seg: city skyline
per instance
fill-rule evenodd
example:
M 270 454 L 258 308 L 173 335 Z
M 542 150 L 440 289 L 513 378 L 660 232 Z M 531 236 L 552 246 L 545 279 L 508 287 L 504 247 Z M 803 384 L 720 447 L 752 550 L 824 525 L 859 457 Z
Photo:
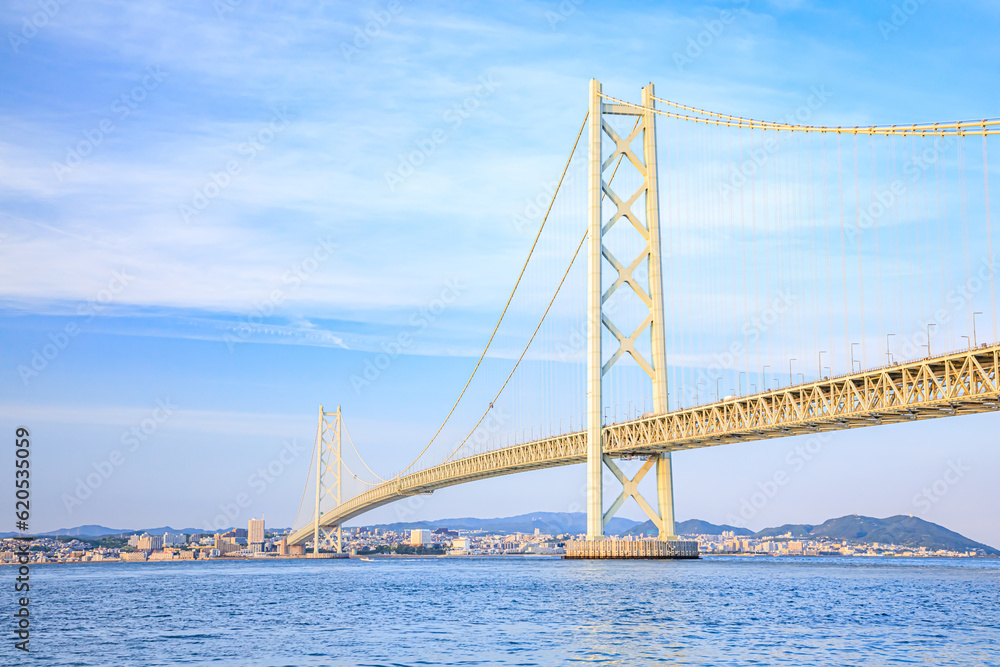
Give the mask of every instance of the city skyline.
M 754 117 L 780 119 L 821 90 L 830 92 L 814 122 L 843 125 L 914 121 L 912 108 L 937 118 L 991 117 L 1000 97 L 977 79 L 996 69 L 998 54 L 986 49 L 959 72 L 950 67 L 965 40 L 982 42 L 996 23 L 996 8 L 972 2 L 962 17 L 929 3 L 898 21 L 891 3 L 836 10 L 803 1 L 686 9 L 647 5 L 632 11 L 644 19 L 604 34 L 610 7 L 586 4 L 498 7 L 490 17 L 401 4 L 398 13 L 378 4 L 281 16 L 310 29 L 291 40 L 266 8 L 250 4 L 225 11 L 156 5 L 75 14 L 70 4 L 26 42 L 10 44 L 17 67 L 0 65 L 22 93 L 5 97 L 4 178 L 0 273 L 6 307 L 0 321 L 4 357 L 0 423 L 31 426 L 36 444 L 33 532 L 89 523 L 127 525 L 240 523 L 264 513 L 290 525 L 308 469 L 317 406 L 341 404 L 358 445 L 392 472 L 406 465 L 446 411 L 501 307 L 534 230 L 517 226 L 527 207 L 551 186 L 583 114 L 587 79 L 603 77 L 611 94 L 633 97 L 651 79 L 666 96 L 719 110 L 751 110 Z M 916 514 L 989 544 L 1000 544 L 991 509 L 1000 498 L 991 480 L 1000 456 L 990 441 L 995 414 L 829 434 L 825 441 L 774 440 L 676 454 L 677 516 L 753 526 L 812 521 L 840 514 Z M 413 506 L 383 507 L 349 525 L 453 515 L 459 506 L 474 514 L 583 508 L 581 465 L 445 489 Z M 439 129 L 444 133 L 411 176 L 401 161 Z M 609 55 L 561 54 L 566 42 L 587 39 L 605 45 Z M 412 341 L 369 379 L 363 374 L 402 334 Z M 267 45 L 236 60 L 222 56 L 250 34 Z M 27 5 L 3 9 L 3 31 L 18 34 Z M 192 58 L 186 28 L 217 49 Z M 424 51 L 420 35 L 429 29 L 443 39 L 433 53 Z M 688 42 L 707 30 L 710 44 L 687 52 Z M 357 34 L 373 21 L 380 27 L 367 42 Z M 534 491 L 511 495 L 511 483 Z M 633 504 L 624 516 L 644 517 Z

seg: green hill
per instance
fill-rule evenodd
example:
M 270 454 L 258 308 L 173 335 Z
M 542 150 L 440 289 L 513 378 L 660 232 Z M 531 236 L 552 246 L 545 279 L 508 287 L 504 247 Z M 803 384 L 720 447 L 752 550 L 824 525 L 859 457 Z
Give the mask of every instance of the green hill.
M 1000 550 L 970 539 L 960 534 L 914 516 L 898 515 L 882 519 L 857 515 L 850 515 L 828 520 L 819 525 L 803 524 L 786 524 L 781 526 L 766 528 L 756 533 L 746 529 L 725 525 L 718 525 L 699 520 L 677 521 L 676 532 L 680 535 L 720 535 L 725 531 L 732 531 L 735 535 L 758 537 L 778 537 L 789 535 L 794 538 L 839 540 L 860 544 L 894 544 L 915 549 L 921 547 L 933 550 L 943 549 L 957 551 L 980 550 L 990 555 L 1000 555 Z M 656 529 L 650 520 L 624 531 L 625 535 L 656 535 Z
M 825 521 L 821 525 L 791 524 L 765 529 L 756 533 L 756 537 L 780 536 L 789 534 L 793 537 L 808 539 L 824 538 L 859 543 L 891 543 L 912 548 L 925 547 L 932 550 L 945 549 L 959 551 L 979 549 L 991 555 L 1000 555 L 1000 550 L 972 540 L 960 534 L 914 516 L 898 515 L 882 519 L 857 515 L 850 515 Z

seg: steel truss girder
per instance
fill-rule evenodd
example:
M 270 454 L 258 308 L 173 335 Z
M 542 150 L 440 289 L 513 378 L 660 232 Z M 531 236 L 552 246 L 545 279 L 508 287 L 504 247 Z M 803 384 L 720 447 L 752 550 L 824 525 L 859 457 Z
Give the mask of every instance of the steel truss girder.
M 1000 393 L 998 382 L 998 346 L 993 346 L 805 384 L 617 425 L 608 430 L 605 450 L 610 453 L 633 454 L 661 450 L 663 443 L 670 443 L 673 450 L 770 438 L 997 410 Z
M 603 455 L 614 457 L 641 455 L 886 424 L 934 418 L 997 411 L 1000 398 L 1000 344 L 800 385 L 603 427 Z M 579 431 L 482 453 L 416 472 L 380 485 L 346 501 L 322 515 L 318 524 L 324 528 L 337 526 L 368 511 L 403 498 L 458 484 L 520 472 L 580 463 L 587 461 L 587 432 Z M 313 523 L 289 536 L 288 544 L 303 544 L 315 534 Z

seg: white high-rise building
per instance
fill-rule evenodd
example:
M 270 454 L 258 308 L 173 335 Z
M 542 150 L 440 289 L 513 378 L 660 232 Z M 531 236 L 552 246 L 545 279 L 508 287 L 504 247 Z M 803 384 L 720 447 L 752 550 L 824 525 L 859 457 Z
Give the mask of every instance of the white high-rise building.
M 186 539 L 184 534 L 180 533 L 175 533 L 165 532 L 163 538 L 163 546 L 183 545 L 186 544 Z
M 411 532 L 409 544 L 412 546 L 418 546 L 430 544 L 433 542 L 432 531 L 424 529 L 413 529 Z
M 262 551 L 264 542 L 265 523 L 263 518 L 258 520 L 251 518 L 248 524 L 248 536 L 247 541 L 251 550 L 256 551 Z
M 156 535 L 149 535 L 144 533 L 140 537 L 137 544 L 137 549 L 141 551 L 157 551 L 163 549 L 163 537 Z

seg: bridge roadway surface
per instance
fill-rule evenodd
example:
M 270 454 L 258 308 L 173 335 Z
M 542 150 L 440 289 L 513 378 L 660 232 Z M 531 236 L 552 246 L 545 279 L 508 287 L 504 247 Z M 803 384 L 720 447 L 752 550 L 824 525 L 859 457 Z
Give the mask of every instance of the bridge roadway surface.
M 765 392 L 605 426 L 603 430 L 603 451 L 611 457 L 647 456 L 656 453 L 940 417 L 996 411 L 1000 394 L 1000 343 L 972 349 Z M 577 431 L 469 456 L 392 479 L 346 501 L 320 517 L 320 526 L 327 530 L 375 508 L 403 498 L 485 478 L 585 462 L 587 445 L 586 431 Z M 291 534 L 287 544 L 303 544 L 314 536 L 314 523 Z

